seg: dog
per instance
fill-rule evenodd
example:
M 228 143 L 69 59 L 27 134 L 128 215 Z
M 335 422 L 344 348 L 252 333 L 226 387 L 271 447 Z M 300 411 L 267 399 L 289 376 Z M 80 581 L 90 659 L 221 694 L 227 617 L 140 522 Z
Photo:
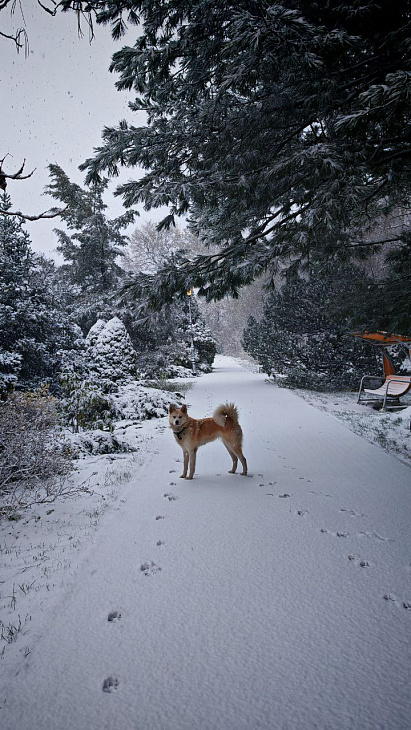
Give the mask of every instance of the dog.
M 238 412 L 236 406 L 231 402 L 217 407 L 211 418 L 195 419 L 190 417 L 187 412 L 187 407 L 184 403 L 179 410 L 174 404 L 169 404 L 169 423 L 176 441 L 182 447 L 184 458 L 183 472 L 179 478 L 193 479 L 196 463 L 196 454 L 199 447 L 220 438 L 232 458 L 232 468 L 228 473 L 235 473 L 237 468 L 238 460 L 240 460 L 243 469 L 242 476 L 247 476 L 247 463 L 242 450 L 243 433 L 238 420 Z

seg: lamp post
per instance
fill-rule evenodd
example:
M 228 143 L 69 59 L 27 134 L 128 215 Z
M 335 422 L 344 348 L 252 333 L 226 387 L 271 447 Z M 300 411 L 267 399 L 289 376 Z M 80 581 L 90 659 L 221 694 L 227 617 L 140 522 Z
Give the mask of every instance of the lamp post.
M 186 292 L 188 298 L 189 310 L 190 329 L 191 349 L 191 355 L 192 369 L 193 375 L 196 375 L 195 350 L 194 346 L 193 323 L 192 318 L 191 301 L 191 297 L 193 293 L 193 289 L 190 287 Z

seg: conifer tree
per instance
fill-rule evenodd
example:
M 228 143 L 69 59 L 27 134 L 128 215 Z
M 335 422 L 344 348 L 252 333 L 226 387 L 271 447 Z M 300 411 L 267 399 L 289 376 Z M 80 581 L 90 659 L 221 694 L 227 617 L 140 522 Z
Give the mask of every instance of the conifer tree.
M 70 181 L 65 172 L 55 163 L 48 167 L 52 181 L 47 188 L 47 192 L 68 207 L 61 216 L 71 234 L 61 229 L 55 229 L 60 243 L 57 248 L 65 259 L 64 272 L 80 293 L 88 292 L 102 294 L 112 291 L 118 284 L 124 273 L 116 260 L 122 253 L 128 239 L 122 232 L 133 220 L 135 214 L 131 211 L 110 221 L 105 214 L 107 206 L 102 199 L 109 182 L 105 178 L 84 188 Z
M 128 333 L 124 325 L 118 317 L 114 317 L 107 322 L 99 319 L 90 330 L 86 338 L 88 369 L 94 380 L 98 382 L 105 390 L 111 390 L 121 383 L 137 377 L 138 373 L 137 366 L 137 357 Z
M 111 23 L 115 36 L 123 34 L 126 21 L 142 25 L 138 40 L 114 54 L 111 69 L 118 74 L 117 89 L 133 91 L 136 97 L 130 108 L 148 113 L 145 127 L 124 122 L 103 131 L 103 144 L 85 164 L 88 182 L 99 180 L 102 172 L 117 176 L 121 167 L 141 166 L 148 172 L 141 180 L 131 180 L 118 188 L 128 207 L 143 202 L 146 207 L 168 206 L 169 212 L 162 225 L 171 225 L 175 216 L 189 212 L 191 229 L 206 242 L 217 245 L 220 253 L 172 263 L 153 277 L 137 276 L 133 292 L 158 306 L 193 282 L 209 300 L 237 290 L 266 271 L 271 278 L 279 266 L 303 267 L 316 260 L 343 259 L 358 254 L 357 243 L 364 244 L 364 232 L 374 219 L 397 206 L 409 206 L 411 183 L 410 91 L 411 75 L 411 17 L 409 0 L 375 2 L 371 0 L 311 2 L 307 0 L 284 0 L 280 4 L 262 0 L 147 0 L 76 3 L 76 9 L 96 11 L 97 22 Z M 62 0 L 63 9 L 73 7 L 69 1 Z M 373 242 L 365 243 L 373 251 Z
M 53 285 L 53 280 L 55 268 L 53 263 L 32 252 L 28 233 L 23 229 L 21 220 L 15 216 L 0 216 L 0 350 L 3 373 L 8 381 L 18 378 L 21 383 L 27 385 L 40 380 L 54 378 L 63 352 L 72 346 L 76 334 L 71 324 L 63 313 L 59 295 Z M 4 192 L 0 197 L 1 208 L 10 211 L 11 205 L 10 197 Z
M 371 283 L 362 272 L 353 266 L 338 268 L 328 272 L 327 280 L 322 272 L 312 270 L 308 277 L 295 279 L 286 283 L 281 291 L 269 294 L 260 321 L 251 316 L 243 335 L 243 348 L 261 364 L 265 372 L 286 376 L 284 383 L 292 387 L 307 387 L 320 390 L 356 387 L 363 373 L 378 374 L 380 366 L 375 352 L 352 336 L 353 310 L 350 303 L 355 302 L 359 292 Z

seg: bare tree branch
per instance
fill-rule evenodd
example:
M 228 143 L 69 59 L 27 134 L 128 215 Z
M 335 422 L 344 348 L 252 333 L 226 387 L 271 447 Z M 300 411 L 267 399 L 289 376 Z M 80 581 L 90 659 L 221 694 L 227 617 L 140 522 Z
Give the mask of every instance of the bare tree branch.
M 29 49 L 29 45 L 28 36 L 25 28 L 18 28 L 14 35 L 10 35 L 0 31 L 0 36 L 8 40 L 12 40 L 15 44 L 18 53 L 24 46 L 25 50 L 25 56 L 28 56 Z
M 0 208 L 0 215 L 16 216 L 24 220 L 30 221 L 34 221 L 42 219 L 48 219 L 57 217 L 63 214 L 67 210 L 68 206 L 64 208 L 60 209 L 56 208 L 52 208 L 38 215 L 31 216 L 25 214 L 20 211 L 11 211 L 5 210 Z
M 30 174 L 25 175 L 21 174 L 23 173 L 26 160 L 24 158 L 23 164 L 17 172 L 13 174 L 9 174 L 5 173 L 2 167 L 3 163 L 7 156 L 7 155 L 0 160 L 0 187 L 4 192 L 7 187 L 7 179 L 11 179 L 18 180 L 27 179 L 31 177 L 35 171 L 35 167 Z
M 379 240 L 373 241 L 355 241 L 349 244 L 347 244 L 347 248 L 353 248 L 366 247 L 379 246 L 388 244 L 393 243 L 398 243 L 402 241 L 401 236 L 396 237 Z
M 38 4 L 41 8 L 54 17 L 56 14 L 58 9 L 58 5 L 57 3 L 53 1 L 52 4 L 54 5 L 54 9 L 52 10 L 46 6 L 40 1 L 42 0 L 37 0 Z

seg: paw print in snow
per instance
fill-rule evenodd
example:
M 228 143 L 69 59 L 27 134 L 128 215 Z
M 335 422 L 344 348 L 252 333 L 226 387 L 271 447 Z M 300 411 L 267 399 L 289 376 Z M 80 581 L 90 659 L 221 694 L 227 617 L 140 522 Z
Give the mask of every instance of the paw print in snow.
M 364 568 L 366 567 L 370 567 L 370 563 L 363 559 L 361 559 L 356 555 L 351 554 L 347 557 L 350 561 L 358 563 L 360 567 Z
M 120 613 L 117 611 L 113 611 L 108 614 L 108 620 L 109 622 L 113 622 L 117 620 L 121 619 L 121 613 Z
M 140 565 L 140 572 L 144 572 L 145 575 L 148 576 L 156 575 L 161 569 L 160 567 L 156 565 L 153 561 L 149 562 L 146 562 Z
M 103 688 L 103 692 L 110 693 L 118 688 L 119 684 L 119 682 L 117 678 L 112 676 L 110 676 L 104 680 L 102 690 Z

